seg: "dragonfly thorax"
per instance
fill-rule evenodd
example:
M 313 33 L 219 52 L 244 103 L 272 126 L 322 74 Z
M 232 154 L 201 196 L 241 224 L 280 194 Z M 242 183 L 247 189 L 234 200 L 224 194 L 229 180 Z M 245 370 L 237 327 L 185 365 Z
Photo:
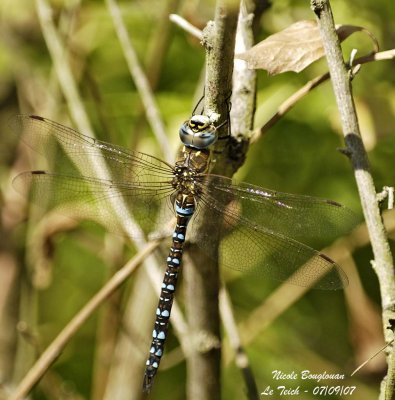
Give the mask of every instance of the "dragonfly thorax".
M 176 166 L 174 170 L 174 176 L 172 184 L 175 189 L 176 189 L 178 193 L 187 194 L 197 194 L 198 189 L 197 188 L 197 182 L 199 174 L 195 171 L 191 169 L 184 166 Z
M 186 146 L 197 149 L 204 149 L 215 143 L 218 138 L 216 128 L 212 123 L 209 117 L 202 115 L 193 115 L 190 119 L 184 122 L 181 126 L 179 132 L 180 138 L 183 144 Z

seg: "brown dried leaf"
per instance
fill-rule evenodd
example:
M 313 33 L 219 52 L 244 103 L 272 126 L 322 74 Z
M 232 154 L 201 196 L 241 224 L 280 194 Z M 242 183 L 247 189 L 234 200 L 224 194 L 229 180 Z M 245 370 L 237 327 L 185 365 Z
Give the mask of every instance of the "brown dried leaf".
M 294 23 L 284 30 L 270 36 L 247 51 L 235 57 L 246 61 L 249 69 L 266 69 L 271 74 L 277 74 L 288 71 L 299 72 L 324 55 L 324 51 L 318 27 L 316 21 L 310 20 L 305 20 Z M 341 42 L 356 31 L 366 30 L 360 27 L 348 25 L 337 26 L 337 31 Z

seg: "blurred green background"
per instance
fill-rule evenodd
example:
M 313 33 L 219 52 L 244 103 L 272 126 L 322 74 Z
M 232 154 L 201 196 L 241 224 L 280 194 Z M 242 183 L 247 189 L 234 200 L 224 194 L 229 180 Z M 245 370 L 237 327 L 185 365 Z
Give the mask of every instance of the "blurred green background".
M 38 114 L 72 127 L 69 109 L 58 83 L 38 19 L 35 2 L 2 0 L 1 4 L 0 69 L 0 172 L 2 195 L 0 282 L 1 303 L 0 376 L 4 390 L 10 391 L 28 370 L 37 355 L 118 268 L 125 264 L 137 251 L 101 228 L 82 225 L 66 227 L 60 222 L 37 221 L 27 206 L 9 183 L 20 170 L 37 169 L 32 154 L 19 145 L 8 124 L 9 117 L 20 112 Z M 252 281 L 246 277 L 229 279 L 228 286 L 242 337 L 248 338 L 245 345 L 259 390 L 278 385 L 271 375 L 273 370 L 345 373 L 347 380 L 323 384 L 356 385 L 356 391 L 350 398 L 361 400 L 377 398 L 381 379 L 385 373 L 385 361 L 379 356 L 353 378 L 348 378 L 353 369 L 383 345 L 378 284 L 370 265 L 372 254 L 362 227 L 354 237 L 353 260 L 341 264 L 349 276 L 350 285 L 345 292 L 310 291 L 272 322 L 265 312 L 287 302 L 286 292 L 265 308 L 265 301 L 279 284 L 269 281 Z M 128 399 L 143 399 L 140 388 L 157 298 L 143 267 L 84 325 L 31 395 L 33 399 L 124 399 L 117 391 L 126 381 L 132 388 Z M 337 149 L 343 146 L 342 134 L 331 85 L 327 81 L 304 98 L 250 149 L 245 164 L 237 174 L 238 179 L 275 190 L 330 198 L 348 206 L 361 216 L 358 195 L 350 163 Z M 57 1 L 50 4 L 81 96 L 97 138 L 163 158 L 163 150 L 158 145 L 145 119 L 140 97 L 131 78 L 106 5 L 98 1 Z M 201 29 L 214 15 L 214 1 L 151 1 L 120 2 L 123 17 L 140 61 L 148 72 L 168 135 L 174 157 L 178 147 L 178 127 L 188 117 L 202 91 L 200 82 L 204 63 L 204 51 L 198 40 L 167 21 L 170 8 Z M 395 113 L 394 60 L 364 64 L 352 84 L 363 137 L 369 156 L 377 190 L 395 182 L 394 156 L 395 150 L 394 117 Z M 395 7 L 386 0 L 352 3 L 333 0 L 332 5 L 336 23 L 364 26 L 377 37 L 382 50 L 392 49 L 395 41 Z M 285 99 L 311 79 L 326 71 L 325 60 L 320 60 L 299 74 L 289 73 L 273 76 L 258 70 L 256 127 L 263 125 Z M 172 334 L 150 399 L 185 399 L 185 363 L 176 337 Z M 308 2 L 277 0 L 261 17 L 259 40 L 286 27 L 295 21 L 314 18 Z M 222 375 L 223 399 L 246 398 L 241 372 L 235 367 L 233 354 L 225 338 Z M 359 56 L 371 52 L 371 43 L 365 34 L 357 33 L 343 44 L 345 59 L 355 47 Z M 315 381 L 297 381 L 284 384 L 309 390 L 295 398 L 312 399 Z M 129 349 L 130 364 L 127 370 L 116 371 L 116 361 L 123 353 L 121 345 Z M 159 29 L 167 24 L 170 30 L 167 36 Z M 183 305 L 182 287 L 176 299 Z

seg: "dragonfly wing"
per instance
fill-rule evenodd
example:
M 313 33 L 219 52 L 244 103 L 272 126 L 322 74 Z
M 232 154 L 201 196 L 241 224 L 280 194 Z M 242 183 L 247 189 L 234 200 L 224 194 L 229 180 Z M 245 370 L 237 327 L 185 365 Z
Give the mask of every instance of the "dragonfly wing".
M 311 286 L 322 289 L 340 289 L 348 284 L 347 276 L 335 262 L 325 255 L 302 243 L 289 235 L 301 236 L 302 227 L 293 228 L 286 228 L 286 222 L 292 223 L 291 215 L 296 214 L 296 209 L 301 209 L 305 196 L 290 196 L 291 200 L 287 203 L 286 195 L 282 196 L 283 202 L 279 202 L 278 197 L 273 200 L 273 196 L 257 194 L 257 190 L 264 191 L 265 189 L 253 187 L 254 192 L 250 195 L 250 187 L 244 184 L 240 187 L 233 184 L 230 179 L 223 177 L 210 177 L 210 182 L 205 182 L 199 201 L 198 209 L 193 222 L 195 229 L 193 233 L 197 244 L 208 254 L 215 256 L 219 244 L 221 263 L 230 268 L 238 271 L 250 273 L 256 276 L 267 276 L 280 281 L 287 281 L 300 286 Z M 205 225 L 203 229 L 196 230 L 201 224 Z M 287 208 L 290 202 L 294 208 Z M 312 198 L 318 202 L 320 199 Z M 263 217 L 258 213 L 263 212 Z M 315 215 L 319 215 L 317 210 Z
M 154 157 L 111 144 L 83 135 L 72 129 L 45 118 L 36 116 L 18 115 L 11 119 L 11 126 L 14 132 L 21 135 L 21 140 L 33 149 L 55 163 L 62 173 L 68 173 L 79 174 L 72 168 L 67 170 L 65 166 L 70 165 L 70 159 L 76 164 L 84 176 L 97 177 L 99 167 L 102 160 L 108 171 L 108 176 L 104 177 L 118 182 L 139 183 L 146 182 L 152 186 L 164 180 L 171 182 L 173 170 L 170 165 Z
M 337 237 L 350 231 L 357 223 L 357 216 L 346 207 L 334 201 L 315 197 L 277 192 L 245 183 L 235 183 L 232 179 L 220 176 L 212 176 L 204 185 L 203 193 L 216 200 L 219 208 L 227 209 L 231 203 L 238 208 L 238 213 L 245 219 L 251 221 L 253 225 L 261 226 L 270 231 L 276 232 L 299 241 L 315 242 L 318 238 L 320 243 L 333 241 Z
M 46 210 L 53 210 L 68 215 L 75 219 L 93 220 L 103 225 L 111 231 L 120 234 L 124 234 L 137 237 L 138 233 L 133 233 L 128 224 L 132 216 L 144 233 L 150 232 L 160 213 L 164 213 L 170 209 L 170 205 L 166 207 L 170 193 L 167 185 L 153 188 L 142 185 L 135 185 L 126 183 L 122 184 L 107 180 L 68 175 L 53 174 L 45 171 L 29 171 L 18 175 L 13 182 L 15 189 L 24 195 L 29 196 L 29 200 L 34 204 Z

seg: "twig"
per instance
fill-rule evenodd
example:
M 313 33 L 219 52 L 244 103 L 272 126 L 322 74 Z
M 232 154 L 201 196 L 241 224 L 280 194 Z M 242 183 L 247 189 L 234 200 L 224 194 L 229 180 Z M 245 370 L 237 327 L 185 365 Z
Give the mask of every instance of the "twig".
M 164 158 L 170 163 L 172 160 L 172 152 L 170 147 L 162 120 L 160 116 L 160 112 L 155 100 L 148 81 L 141 67 L 125 26 L 118 6 L 115 0 L 106 0 L 106 3 L 113 21 L 114 26 L 120 43 L 131 75 L 138 90 L 145 108 L 148 121 L 162 149 Z
M 393 339 L 392 341 L 386 344 L 375 353 L 371 356 L 354 370 L 350 375 L 351 376 L 355 375 L 359 370 L 360 370 L 375 357 L 381 353 L 389 346 L 395 341 Z
M 329 72 L 315 78 L 308 82 L 301 88 L 284 101 L 278 108 L 276 113 L 261 127 L 254 130 L 251 139 L 251 143 L 254 143 L 258 141 L 264 133 L 265 133 L 272 127 L 288 112 L 294 107 L 296 103 L 309 93 L 311 91 L 322 83 L 329 79 Z
M 180 0 L 167 0 L 164 3 L 164 8 L 158 18 L 159 19 L 157 27 L 150 38 L 150 42 L 148 46 L 149 50 L 144 63 L 148 82 L 152 92 L 156 91 L 162 70 L 172 39 L 173 25 L 169 18 L 169 15 L 177 10 L 179 5 Z M 140 136 L 140 132 L 144 130 L 142 128 L 147 122 L 146 112 L 143 104 L 139 104 L 136 113 L 135 123 L 133 127 L 133 133 L 132 137 L 131 148 L 135 148 Z
M 170 18 L 171 21 L 190 34 L 200 40 L 203 38 L 201 30 L 197 28 L 186 20 L 180 16 L 176 14 L 170 14 L 169 18 Z
M 246 152 L 248 148 L 249 136 L 253 123 L 256 95 L 256 70 L 248 70 L 246 61 L 236 60 L 234 62 L 231 119 L 232 134 L 231 155 L 232 168 L 235 172 L 244 161 Z M 240 340 L 235 320 L 234 319 L 230 300 L 225 287 L 222 287 L 220 293 L 220 307 L 221 317 L 224 327 L 234 351 L 236 365 L 241 371 L 247 390 L 247 395 L 250 400 L 259 399 L 259 395 L 252 369 L 249 364 L 249 360 Z M 248 50 L 253 44 L 253 36 L 252 27 L 254 14 L 254 10 L 252 4 L 247 5 L 245 1 L 242 1 L 239 13 L 235 41 L 235 52 L 242 52 Z
M 256 71 L 252 69 L 248 69 L 247 63 L 243 60 L 235 59 L 234 64 L 233 78 L 232 105 L 230 118 L 231 120 L 231 131 L 232 139 L 229 151 L 230 155 L 228 163 L 232 165 L 233 173 L 244 163 L 246 153 L 248 149 L 251 131 L 254 119 L 256 100 Z M 235 49 L 236 53 L 240 53 L 246 51 L 252 47 L 254 43 L 252 28 L 255 16 L 255 10 L 250 2 L 242 1 L 238 21 L 236 34 Z
M 288 112 L 293 108 L 298 101 L 299 101 L 311 91 L 318 86 L 328 80 L 330 76 L 328 72 L 315 78 L 308 82 L 301 88 L 293 94 L 280 105 L 276 113 L 261 127 L 254 130 L 251 137 L 251 143 L 254 143 L 283 117 Z M 360 65 L 370 62 L 394 59 L 395 57 L 395 49 L 359 57 L 353 61 L 353 66 Z
M 69 66 L 69 62 L 68 58 L 52 20 L 52 11 L 45 0 L 36 0 L 36 7 L 43 35 L 49 51 L 61 89 L 67 100 L 72 118 L 79 130 L 90 136 L 94 137 L 94 134 L 85 111 L 85 108 L 82 102 Z
M 377 199 L 379 203 L 383 202 L 387 197 L 388 199 L 388 204 L 387 208 L 389 209 L 393 209 L 394 205 L 394 187 L 386 186 L 384 186 L 382 191 L 379 193 L 377 193 Z
M 259 400 L 259 395 L 254 376 L 250 366 L 248 358 L 241 343 L 233 313 L 230 299 L 225 287 L 223 286 L 220 291 L 220 306 L 221 318 L 228 335 L 231 344 L 235 353 L 235 364 L 242 372 L 246 384 L 248 399 L 253 400 Z
M 187 397 L 193 399 L 219 399 L 221 390 L 220 379 L 220 324 L 218 303 L 219 287 L 219 273 L 218 262 L 209 259 L 207 255 L 193 244 L 194 238 L 191 238 L 190 259 L 194 261 L 185 267 L 186 301 L 190 332 L 193 333 L 191 347 L 191 352 L 187 360 L 188 373 L 187 378 Z M 216 9 L 215 22 L 209 22 L 203 33 L 203 41 L 206 51 L 206 76 L 204 106 L 205 113 L 209 115 L 220 114 L 217 125 L 226 120 L 228 110 L 227 99 L 230 94 L 233 65 L 234 41 L 238 13 L 237 9 L 227 8 L 227 1 L 218 1 Z M 221 165 L 217 162 L 213 170 L 217 173 L 223 174 L 226 169 L 226 162 L 222 158 Z M 203 226 L 195 227 L 203 231 L 207 235 L 212 235 L 207 224 L 203 224 Z M 227 132 L 226 127 L 220 129 L 220 135 Z M 216 216 L 205 215 L 209 219 Z M 209 338 L 203 340 L 199 338 Z
M 130 276 L 137 266 L 141 264 L 146 258 L 150 254 L 156 249 L 160 242 L 158 241 L 152 241 L 146 245 L 144 249 L 140 252 L 111 278 L 73 318 L 46 349 L 17 387 L 15 391 L 12 395 L 9 400 L 19 400 L 23 399 L 40 379 L 51 365 L 61 353 L 66 345 L 78 330 L 81 326 L 112 293 Z
M 46 0 L 36 0 L 36 7 L 41 27 L 55 70 L 59 83 L 68 105 L 72 118 L 80 131 L 92 137 L 95 136 L 90 124 L 86 111 L 79 94 L 76 83 L 71 72 L 68 59 L 64 50 L 59 36 L 55 28 L 51 15 L 52 12 Z M 134 222 L 131 214 L 122 200 L 122 196 L 112 196 L 109 200 L 110 205 L 116 210 L 122 210 L 123 215 L 127 215 L 128 219 L 120 219 L 120 222 L 128 235 L 135 238 L 136 242 L 143 246 L 143 235 L 138 225 Z M 90 153 L 86 152 L 86 160 L 91 164 L 97 175 L 104 179 L 106 178 L 111 179 L 111 176 L 103 160 L 91 157 Z M 77 169 L 81 167 L 80 163 L 76 162 Z M 69 154 L 69 158 L 73 158 L 72 154 Z M 81 173 L 85 173 L 82 169 Z
M 371 175 L 367 155 L 361 137 L 355 106 L 353 101 L 350 77 L 343 59 L 340 44 L 335 28 L 329 0 L 312 0 L 311 5 L 313 10 L 316 15 L 326 55 L 336 100 L 339 112 L 348 153 L 352 163 L 364 214 L 373 250 L 375 270 L 379 280 L 381 292 L 383 327 L 388 326 L 389 320 L 395 318 L 394 306 L 395 302 L 395 282 L 393 260 L 386 234 L 380 215 L 373 179 Z M 395 387 L 390 388 L 386 387 L 385 392 L 391 399 Z M 385 330 L 385 336 L 387 344 L 391 340 L 393 335 Z M 392 376 L 395 370 L 389 370 L 388 374 Z M 391 358 L 389 354 L 387 362 L 391 365 Z M 388 376 L 387 381 L 395 382 Z

